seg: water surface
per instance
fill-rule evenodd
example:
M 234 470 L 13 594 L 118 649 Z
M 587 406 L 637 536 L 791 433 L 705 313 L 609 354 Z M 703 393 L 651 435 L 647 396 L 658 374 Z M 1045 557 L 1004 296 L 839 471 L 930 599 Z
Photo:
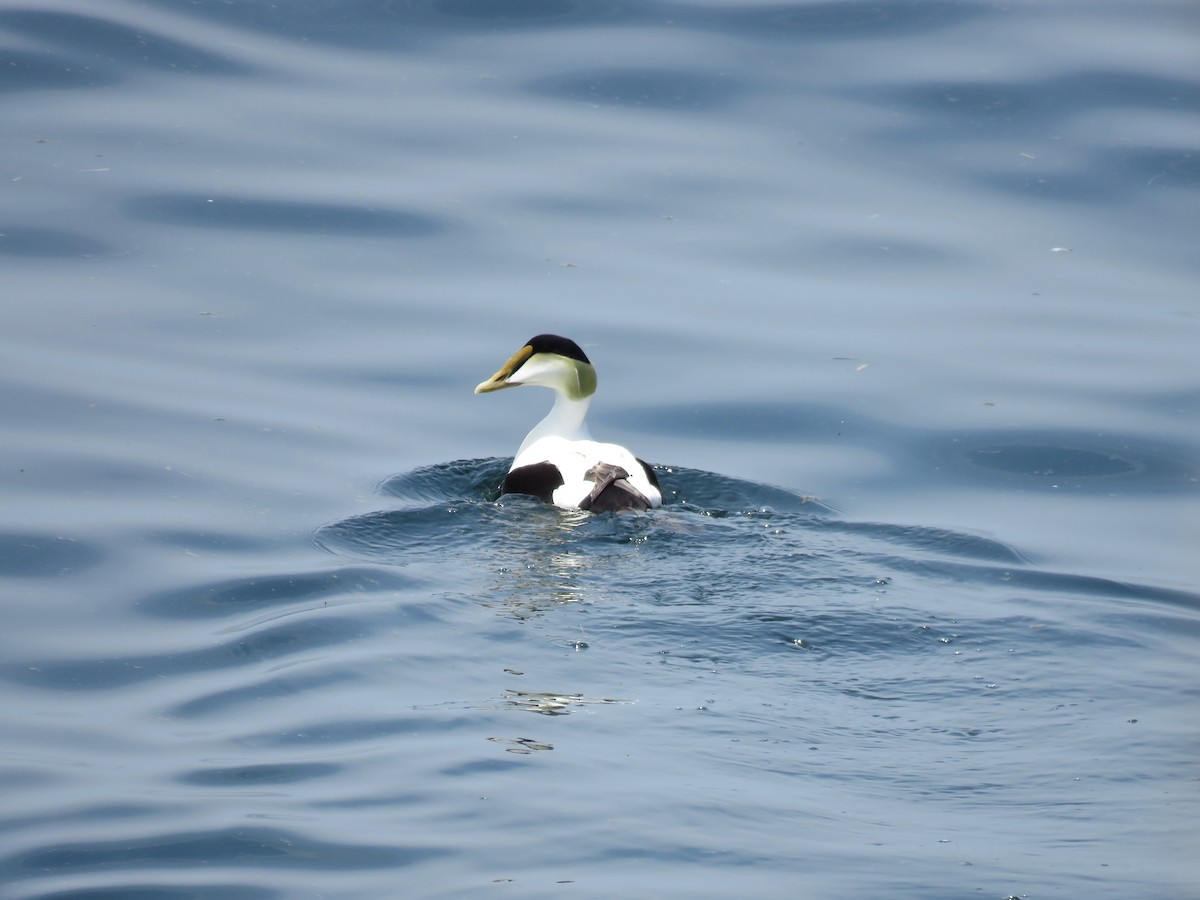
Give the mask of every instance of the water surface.
M 1187 6 L 1167 3 L 578 3 L 562 0 L 239 4 L 0 1 L 3 286 L 0 574 L 4 588 L 1 897 L 614 896 L 1184 897 L 1194 893 L 1197 787 L 1198 474 L 1195 43 Z M 550 399 L 534 389 L 478 398 L 470 390 L 533 334 L 550 331 L 576 338 L 600 370 L 592 430 L 656 463 L 670 502 L 650 515 L 585 517 L 496 494 L 508 459 Z

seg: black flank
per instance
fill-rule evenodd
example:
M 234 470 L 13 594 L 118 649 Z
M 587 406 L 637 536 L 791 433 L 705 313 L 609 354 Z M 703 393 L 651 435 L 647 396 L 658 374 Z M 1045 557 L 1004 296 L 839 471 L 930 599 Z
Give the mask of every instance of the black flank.
M 553 463 L 543 462 L 515 468 L 507 474 L 503 482 L 501 494 L 515 493 L 532 495 L 547 503 L 552 503 L 554 491 L 565 483 L 561 473 Z

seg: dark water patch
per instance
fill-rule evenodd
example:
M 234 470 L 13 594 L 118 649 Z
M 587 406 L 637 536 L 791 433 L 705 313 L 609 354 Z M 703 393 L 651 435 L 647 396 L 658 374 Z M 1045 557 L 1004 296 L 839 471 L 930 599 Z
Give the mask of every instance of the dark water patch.
M 807 244 L 801 251 L 794 247 L 780 248 L 788 259 L 795 260 L 799 252 L 812 255 L 815 260 L 837 259 L 841 266 L 851 265 L 860 270 L 876 268 L 908 266 L 933 266 L 944 267 L 950 264 L 966 265 L 972 262 L 960 252 L 949 249 L 947 245 L 892 238 L 880 240 L 858 237 L 847 236 L 838 238 L 829 238 Z
M 223 648 L 203 652 L 206 659 L 202 662 L 198 660 L 194 670 L 224 667 L 217 663 L 221 660 L 226 666 L 277 659 L 323 647 L 345 643 L 362 636 L 365 632 L 361 625 L 331 616 L 324 616 L 308 621 L 298 621 L 293 618 L 274 627 L 261 628 L 251 634 L 229 641 Z
M 160 71 L 214 75 L 246 75 L 252 70 L 246 65 L 219 54 L 142 27 L 94 16 L 26 8 L 0 11 L 0 27 L 29 39 L 68 50 L 73 58 L 115 66 L 116 72 L 139 66 Z
M 721 401 L 699 404 L 677 404 L 631 408 L 623 412 L 623 420 L 646 433 L 740 442 L 785 441 L 804 439 L 824 442 L 838 440 L 865 439 L 886 426 L 859 413 L 818 404 L 783 401 Z
M 734 570 L 718 562 L 710 565 L 687 557 L 686 541 L 680 541 L 678 546 L 668 546 L 664 552 L 683 559 L 684 568 L 669 571 L 669 579 L 659 567 L 644 578 L 629 578 L 626 583 L 627 590 L 648 607 L 677 607 L 676 615 L 689 615 L 687 609 L 720 607 L 732 598 L 750 595 L 767 605 L 775 605 L 780 599 L 800 605 L 810 604 L 816 597 L 827 599 L 843 595 L 859 598 L 886 589 L 887 578 L 837 565 L 827 554 L 808 551 L 782 551 L 757 556 L 749 566 L 752 576 L 740 567 Z M 694 553 L 698 556 L 713 556 L 707 541 Z
M 850 521 L 826 518 L 810 524 L 814 530 L 844 533 L 882 541 L 888 544 L 897 545 L 928 551 L 935 554 L 1011 563 L 1017 565 L 1025 564 L 1029 560 L 1017 550 L 1001 542 L 975 535 L 926 526 Z
M 686 641 L 663 653 L 673 658 L 760 668 L 768 657 L 782 652 L 795 653 L 795 662 L 816 664 L 853 657 L 868 657 L 874 665 L 898 656 L 910 660 L 921 654 L 944 651 L 961 638 L 959 624 L 930 624 L 928 615 L 917 611 L 867 605 L 860 610 L 849 606 L 835 609 L 806 610 L 799 604 L 797 609 L 772 611 L 758 609 L 724 610 L 717 616 L 704 617 L 704 639 L 691 643 Z M 685 632 L 680 628 L 675 636 L 682 637 Z
M 1019 429 L 971 431 L 920 431 L 855 413 L 812 404 L 781 402 L 722 402 L 699 405 L 675 405 L 629 409 L 624 415 L 625 422 L 647 433 L 717 440 L 823 444 L 838 443 L 867 448 L 902 463 L 906 471 L 919 472 L 925 482 L 950 486 L 960 483 L 1009 489 L 1015 485 L 1045 489 L 1137 493 L 1182 490 L 1190 492 L 1200 490 L 1200 449 L 1134 433 Z
M 73 379 L 68 388 L 28 383 L 13 377 L 15 372 L 0 382 L 0 414 L 27 426 L 77 420 L 81 432 L 94 430 L 93 420 L 101 416 L 109 420 L 134 420 L 142 423 L 146 417 L 146 407 L 132 399 L 120 398 L 91 381 L 80 379 Z M 56 478 L 64 478 L 70 473 L 57 470 L 76 468 L 97 455 L 93 452 L 73 452 L 84 448 L 55 446 L 36 460 L 40 465 L 29 465 L 24 471 L 37 471 L 45 465 L 45 455 L 55 462 L 53 467 Z
M 1126 401 L 1140 409 L 1146 409 L 1182 421 L 1193 421 L 1200 422 L 1200 386 L 1190 385 L 1178 385 L 1168 389 L 1130 392 Z M 1200 458 L 1200 448 L 1195 453 L 1196 458 Z
M 1032 162 L 1026 171 L 983 173 L 977 176 L 981 184 L 993 189 L 1043 199 L 1081 203 L 1110 204 L 1130 195 L 1143 200 L 1149 188 L 1158 191 L 1173 189 L 1194 190 L 1200 183 L 1200 155 L 1189 148 L 1129 147 L 1092 148 L 1086 164 L 1067 171 L 1041 171 Z M 1156 232 L 1159 225 L 1148 232 Z
M 398 793 L 389 791 L 380 793 L 376 788 L 367 796 L 341 796 L 331 799 L 312 799 L 308 805 L 315 809 L 334 810 L 365 810 L 385 807 L 393 811 L 398 808 L 418 804 L 428 799 L 427 792 L 414 792 Z
M 808 516 L 822 516 L 834 513 L 834 508 L 813 497 L 784 488 L 680 466 L 656 466 L 656 472 L 664 491 L 664 504 L 682 504 L 717 518 L 749 511 L 798 513 Z
M 23 578 L 40 578 L 72 575 L 89 569 L 102 562 L 106 555 L 97 545 L 70 538 L 36 533 L 0 532 L 0 576 Z
M 581 219 L 585 218 L 592 219 L 607 217 L 617 218 L 659 216 L 659 207 L 648 204 L 642 199 L 624 196 L 618 197 L 604 197 L 584 195 L 540 195 L 527 191 L 522 197 L 516 199 L 516 206 L 535 212 Z
M 964 454 L 964 458 L 972 464 L 1007 473 L 1047 477 L 1087 478 L 1125 475 L 1142 471 L 1142 466 L 1135 459 L 1078 448 L 1010 445 L 975 449 Z
M 204 865 L 213 860 L 222 860 L 226 866 L 338 869 L 347 871 L 405 866 L 443 856 L 446 851 L 433 847 L 333 843 L 314 839 L 297 832 L 257 827 L 246 827 L 159 835 L 152 838 L 119 839 L 110 841 L 68 844 L 21 853 L 0 866 L 0 873 L 21 874 L 49 870 L 62 873 L 128 866 L 146 868 Z
M 226 532 L 179 529 L 162 529 L 145 534 L 145 540 L 168 547 L 190 551 L 202 550 L 207 552 L 237 554 L 248 554 L 263 553 L 272 546 L 271 540 Z
M 1200 646 L 1200 619 L 1194 615 L 1200 608 L 1200 595 L 1190 595 L 1186 592 L 1176 591 L 1176 598 L 1152 598 L 1152 603 L 1138 602 L 1116 605 L 1097 614 L 1097 620 L 1126 637 L 1128 644 L 1148 646 L 1155 653 L 1161 645 L 1161 639 L 1166 637 L 1169 644 L 1176 641 L 1187 642 L 1192 646 Z M 1188 685 L 1180 689 L 1181 696 L 1190 698 L 1200 696 L 1200 686 Z M 1183 609 L 1182 613 L 1163 608 L 1167 603 Z
M 974 130 L 1002 130 L 1007 133 L 1018 122 L 1025 124 L 1044 123 L 1053 118 L 1053 110 L 1047 107 L 1055 101 L 1039 96 L 1043 88 L 1033 84 L 972 82 L 964 83 L 909 84 L 884 88 L 876 86 L 858 92 L 863 99 L 890 107 L 896 106 L 954 120 L 959 126 Z M 914 128 L 910 132 L 915 136 L 928 133 Z
M 912 451 L 931 460 L 940 479 L 967 480 L 977 484 L 991 482 L 997 486 L 1128 493 L 1148 493 L 1162 491 L 1200 492 L 1200 450 L 1135 435 L 1090 432 L 1007 430 L 921 437 L 912 442 Z
M 432 10 L 429 0 L 342 0 L 336 3 L 293 4 L 284 9 L 271 3 L 249 2 L 225 2 L 221 0 L 194 0 L 186 7 L 188 15 L 263 35 L 273 39 L 282 38 L 326 46 L 333 45 L 357 51 L 382 48 L 394 52 L 425 46 L 438 35 L 437 20 L 442 17 Z M 148 0 L 171 14 L 179 14 L 180 6 L 177 0 Z
M 434 504 L 428 507 L 380 511 L 353 517 L 321 527 L 313 535 L 314 543 L 327 551 L 377 563 L 402 566 L 419 559 L 442 559 L 458 553 L 458 549 L 472 534 L 491 534 L 504 516 L 504 509 L 481 501 L 464 501 L 451 504 Z M 533 527 L 552 525 L 556 510 L 547 508 Z
M 231 3 L 196 0 L 187 8 L 190 14 L 272 37 L 283 37 L 326 45 L 337 45 L 357 51 L 370 48 L 398 52 L 427 47 L 431 42 L 502 30 L 524 30 L 550 27 L 585 26 L 604 20 L 621 18 L 628 5 L 604 0 L 507 0 L 503 3 L 489 3 L 485 0 L 345 0 L 336 4 L 336 11 L 291 6 L 285 16 L 275 5 L 259 3 Z M 172 13 L 180 9 L 175 0 L 152 0 Z
M 982 586 L 1003 586 L 1011 595 L 1031 591 L 1048 594 L 1099 599 L 1115 599 L 1163 604 L 1200 611 L 1200 595 L 1194 592 L 1070 573 L 1064 573 L 1021 567 L 992 567 L 945 560 L 916 559 L 893 556 L 878 556 L 877 561 L 896 573 L 920 574 L 944 586 L 955 583 L 972 583 Z
M 195 0 L 188 13 L 274 36 L 286 36 L 327 44 L 402 50 L 468 34 L 564 29 L 597 29 L 606 27 L 683 29 L 722 36 L 735 35 L 758 40 L 816 41 L 900 38 L 949 28 L 992 13 L 981 4 L 946 0 L 918 3 L 882 4 L 865 1 L 777 4 L 706 4 L 621 0 L 510 0 L 500 3 L 483 0 L 347 0 L 337 6 L 338 15 L 313 15 L 304 9 L 285 16 L 269 5 L 250 3 L 223 3 Z M 155 0 L 156 4 L 174 12 L 179 8 L 172 0 Z
M 314 572 L 231 579 L 153 594 L 138 602 L 138 607 L 146 613 L 173 618 L 209 618 L 230 616 L 252 611 L 321 600 L 327 603 L 342 598 L 384 594 L 409 590 L 418 583 L 413 579 L 390 570 L 368 567 L 343 567 Z
M 138 883 L 107 887 L 73 889 L 25 895 L 33 900 L 269 900 L 283 896 L 281 892 L 270 889 L 232 884 L 210 884 L 192 887 L 182 887 L 172 884 L 157 885 L 145 883 L 149 880 L 143 877 Z
M 527 89 L 534 93 L 559 99 L 596 104 L 675 112 L 709 110 L 726 105 L 742 92 L 741 84 L 731 77 L 712 72 L 630 68 L 626 69 L 606 69 L 567 73 L 535 79 L 527 84 Z
M 80 455 L 60 456 L 48 453 L 25 464 L 26 474 L 30 482 L 52 485 L 58 492 L 77 491 L 81 494 L 94 497 L 102 494 L 110 498 L 142 496 L 158 491 L 176 492 L 186 485 L 185 489 L 194 490 L 213 482 L 210 476 L 190 474 L 170 465 L 149 465 L 141 460 L 124 458 L 118 454 L 108 455 L 83 445 L 66 449 Z M 91 415 L 94 421 L 105 414 L 81 410 L 76 423 L 82 430 L 88 427 L 85 417 Z
M 28 766 L 8 762 L 0 772 L 0 790 L 6 790 L 14 788 L 27 789 L 31 787 L 39 787 L 51 785 L 56 781 L 45 772 Z M 0 830 L 6 830 L 14 826 L 14 820 L 8 819 L 0 819 Z M 22 827 L 27 823 L 23 820 L 19 823 Z
M 33 227 L 0 223 L 0 255 L 27 258 L 53 258 L 57 259 L 84 258 L 113 255 L 116 251 L 113 247 L 89 236 L 65 230 Z
M 1200 82 L 1200 77 L 1185 79 L 1120 69 L 1096 69 L 1089 71 L 1072 72 L 1049 81 L 1040 92 L 1042 101 L 1061 107 L 1069 107 L 1076 116 L 1087 109 L 1110 109 L 1121 107 L 1140 110 L 1157 109 L 1188 111 L 1193 109 Z
M 135 219 L 164 224 L 235 230 L 263 231 L 277 233 L 332 235 L 377 238 L 421 238 L 438 234 L 450 227 L 447 221 L 421 213 L 346 204 L 187 194 L 157 194 L 130 197 L 123 204 L 124 211 Z
M 1107 168 L 1130 188 L 1152 188 L 1156 190 L 1177 188 L 1194 189 L 1200 186 L 1200 153 L 1193 147 L 1134 147 L 1109 149 L 1103 154 L 1112 161 Z
M 507 0 L 503 3 L 496 3 L 489 0 L 434 0 L 430 7 L 437 13 L 450 18 L 485 23 L 490 27 L 516 26 L 525 27 L 541 23 L 560 25 L 567 21 L 574 25 L 589 23 L 628 9 L 627 5 L 596 0 L 592 3 L 581 0 Z M 402 13 L 412 4 L 392 2 L 388 4 L 389 9 Z
M 383 718 L 352 718 L 330 719 L 306 723 L 302 730 L 292 731 L 273 730 L 256 734 L 250 734 L 238 739 L 239 745 L 255 747 L 288 748 L 312 745 L 354 745 L 389 737 L 478 727 L 478 719 L 473 716 L 448 715 L 434 719 L 423 713 Z
M 950 28 L 994 13 L 986 5 L 955 0 L 934 0 L 918 3 L 879 3 L 868 0 L 850 0 L 850 2 L 828 2 L 781 4 L 751 4 L 729 3 L 716 7 L 711 15 L 723 34 L 729 32 L 761 38 L 777 38 L 792 41 L 809 36 L 814 40 L 861 39 L 886 39 Z
M 510 755 L 496 758 L 481 758 L 444 766 L 438 773 L 445 777 L 459 779 L 492 775 L 522 769 L 525 764 Z M 512 749 L 516 755 L 523 755 L 518 751 L 523 742 L 533 742 L 528 738 L 502 738 L 490 736 L 486 740 L 505 745 L 505 749 Z
M 217 717 L 221 719 L 235 719 L 244 711 L 260 708 L 262 704 L 274 700 L 301 699 L 318 695 L 339 685 L 354 683 L 358 680 L 348 671 L 336 672 L 322 671 L 317 673 L 280 675 L 256 678 L 252 683 L 229 689 L 209 691 L 198 697 L 174 704 L 165 711 L 166 717 L 190 720 Z M 313 646 L 341 646 L 348 636 L 335 631 L 331 640 Z M 289 653 L 309 651 L 312 647 L 288 647 Z
M 25 90 L 73 90 L 82 88 L 108 86 L 121 80 L 116 74 L 106 69 L 82 63 L 76 58 L 48 53 L 36 53 L 6 49 L 3 61 L 3 75 L 0 79 L 0 93 L 13 93 Z
M 351 364 L 322 365 L 320 377 L 323 384 L 342 383 L 358 391 L 365 386 L 378 386 L 416 392 L 445 387 L 460 388 L 462 384 L 460 373 L 449 370 L 443 372 L 382 370 L 373 365 L 359 366 Z
M 253 787 L 292 784 L 330 776 L 342 770 L 342 766 L 324 763 L 291 763 L 287 764 L 265 764 L 199 769 L 180 774 L 177 778 L 180 783 L 208 787 Z
M 490 27 L 528 27 L 545 23 L 557 26 L 642 25 L 709 31 L 719 34 L 796 41 L 810 35 L 816 40 L 887 38 L 951 27 L 989 13 L 978 4 L 952 0 L 899 4 L 878 4 L 868 0 L 781 4 L 727 3 L 633 2 L 626 0 L 587 2 L 580 0 L 521 0 L 500 4 L 479 0 L 433 0 L 432 9 L 447 16 L 486 23 Z M 409 14 L 421 4 L 392 2 L 390 8 Z
M 449 503 L 476 500 L 494 500 L 499 498 L 501 485 L 511 463 L 511 458 L 478 458 L 460 460 L 420 467 L 409 472 L 391 476 L 379 484 L 379 491 L 413 506 L 422 506 L 434 503 Z
M 318 620 L 300 621 L 293 617 L 275 627 L 261 627 L 256 632 L 227 641 L 217 646 L 170 653 L 153 653 L 91 659 L 56 659 L 0 663 L 0 677 L 12 683 L 45 690 L 98 691 L 111 690 L 160 678 L 212 672 L 284 659 L 320 648 L 341 645 L 361 638 L 367 631 L 363 624 L 327 615 Z
M 94 823 L 104 823 L 143 819 L 163 812 L 163 807 L 157 804 L 131 803 L 102 803 L 104 804 L 83 805 L 72 809 L 72 819 L 79 822 Z M 29 829 L 51 824 L 59 819 L 52 811 L 40 811 L 35 814 L 4 820 L 2 827 L 6 830 Z
M 865 99 L 950 117 L 969 128 L 1009 128 L 1015 125 L 1062 125 L 1067 118 L 1083 115 L 1090 109 L 1110 110 L 1122 106 L 1138 109 L 1186 110 L 1197 89 L 1197 82 L 1121 71 L 1095 71 L 1074 73 L 1035 82 L 992 82 L 930 83 L 871 88 Z

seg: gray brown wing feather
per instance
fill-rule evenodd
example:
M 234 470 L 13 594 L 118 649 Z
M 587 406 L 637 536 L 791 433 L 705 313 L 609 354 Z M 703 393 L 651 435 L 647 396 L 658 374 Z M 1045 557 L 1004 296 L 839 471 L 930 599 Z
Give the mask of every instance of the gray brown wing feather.
M 588 496 L 580 504 L 580 508 L 596 513 L 603 512 L 613 512 L 626 509 L 645 510 L 651 507 L 650 501 L 628 481 L 629 473 L 622 467 L 607 463 L 598 463 L 586 472 L 585 479 L 596 482 Z

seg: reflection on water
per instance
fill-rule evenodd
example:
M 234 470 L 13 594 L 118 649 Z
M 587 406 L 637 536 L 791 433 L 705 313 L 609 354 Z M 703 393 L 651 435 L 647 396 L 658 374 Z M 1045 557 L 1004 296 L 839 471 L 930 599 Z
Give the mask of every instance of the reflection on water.
M 559 694 L 543 692 L 532 692 L 510 690 L 506 692 L 506 703 L 511 709 L 552 716 L 568 714 L 573 706 L 602 705 L 630 702 L 611 698 L 590 698 L 580 694 Z

